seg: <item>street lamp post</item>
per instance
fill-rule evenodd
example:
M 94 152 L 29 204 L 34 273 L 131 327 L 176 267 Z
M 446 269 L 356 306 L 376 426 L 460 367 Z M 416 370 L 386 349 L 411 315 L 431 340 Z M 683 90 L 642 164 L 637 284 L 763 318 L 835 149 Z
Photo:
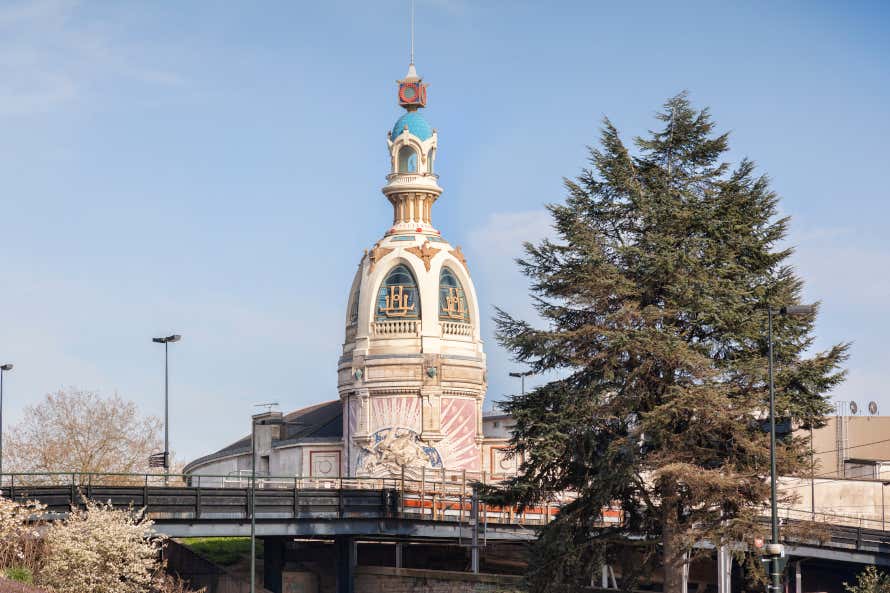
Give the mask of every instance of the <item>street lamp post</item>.
M 168 347 L 169 343 L 174 343 L 181 340 L 181 336 L 176 334 L 164 337 L 152 338 L 152 342 L 164 344 L 165 352 L 165 381 L 164 422 L 164 457 L 165 485 L 168 481 L 169 473 L 169 384 L 168 359 Z
M 2 480 L 3 466 L 2 468 L 3 456 L 3 377 L 5 373 L 13 369 L 13 364 L 7 363 L 0 366 L 0 480 Z
M 815 312 L 815 305 L 789 305 L 776 310 L 768 305 L 768 360 L 769 394 L 770 436 L 770 472 L 771 494 L 771 554 L 770 570 L 771 584 L 769 588 L 775 593 L 779 593 L 782 589 L 782 576 L 780 565 L 781 546 L 779 539 L 777 504 L 777 494 L 776 445 L 775 402 L 773 339 L 773 318 L 775 314 L 800 317 L 810 315 Z
M 532 371 L 526 371 L 522 372 L 510 372 L 509 376 L 516 378 L 521 378 L 521 391 L 522 395 L 525 395 L 525 378 L 534 374 Z
M 250 546 L 251 550 L 250 569 L 250 593 L 255 593 L 255 582 L 256 578 L 255 573 L 256 568 L 255 563 L 256 556 L 255 549 L 255 531 L 256 527 L 255 518 L 255 501 L 256 491 L 255 487 L 256 473 L 256 418 L 252 416 L 251 449 L 251 489 L 250 493 L 251 503 L 251 511 Z
M 256 568 L 255 537 L 256 528 L 255 515 L 256 477 L 256 428 L 258 424 L 281 424 L 285 423 L 281 419 L 273 420 L 266 418 L 267 422 L 262 422 L 266 414 L 252 415 L 251 447 L 250 512 L 251 521 L 250 536 L 251 554 L 250 565 L 250 593 L 255 593 Z M 270 403 L 253 404 L 258 407 L 267 407 L 270 412 L 273 406 L 277 406 L 278 402 L 268 402 Z

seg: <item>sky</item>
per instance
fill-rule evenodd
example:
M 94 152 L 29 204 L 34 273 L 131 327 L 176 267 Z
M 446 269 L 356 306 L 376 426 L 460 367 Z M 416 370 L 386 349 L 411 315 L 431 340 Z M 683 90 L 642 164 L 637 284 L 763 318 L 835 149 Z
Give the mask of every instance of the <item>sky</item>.
M 163 349 L 150 338 L 177 332 L 184 339 L 170 348 L 170 434 L 176 457 L 187 460 L 218 449 L 247 433 L 254 402 L 277 401 L 285 411 L 336 397 L 336 365 L 343 338 L 347 294 L 359 258 L 391 225 L 391 209 L 379 190 L 389 169 L 384 135 L 400 114 L 395 87 L 408 63 L 408 1 L 232 2 L 1 0 L 0 22 L 0 361 L 16 364 L 5 380 L 4 427 L 20 422 L 24 407 L 59 389 L 72 387 L 132 398 L 145 414 L 163 414 Z M 493 339 L 493 307 L 531 318 L 526 283 L 513 262 L 524 242 L 552 233 L 544 204 L 564 200 L 562 178 L 578 175 L 607 115 L 627 142 L 657 125 L 653 116 L 667 98 L 686 89 L 696 107 L 709 107 L 720 131 L 730 131 L 731 163 L 750 156 L 769 177 L 792 221 L 788 244 L 796 249 L 792 262 L 806 282 L 805 297 L 822 302 L 815 349 L 850 340 L 849 380 L 833 396 L 840 401 L 875 402 L 890 415 L 890 315 L 890 197 L 886 140 L 890 133 L 890 9 L 882 2 L 561 2 L 416 0 L 416 65 L 430 88 L 426 117 L 439 132 L 437 169 L 444 192 L 433 210 L 433 221 L 451 243 L 463 246 L 481 303 L 489 382 L 487 406 L 520 388 L 506 373 L 519 369 Z

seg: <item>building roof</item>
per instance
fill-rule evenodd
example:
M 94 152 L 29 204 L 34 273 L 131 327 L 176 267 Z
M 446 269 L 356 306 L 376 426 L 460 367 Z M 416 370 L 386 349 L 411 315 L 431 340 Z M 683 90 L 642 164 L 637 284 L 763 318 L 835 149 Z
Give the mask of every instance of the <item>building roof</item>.
M 325 402 L 290 412 L 284 416 L 285 426 L 285 438 L 273 440 L 272 447 L 298 443 L 305 440 L 328 439 L 341 439 L 343 435 L 342 430 L 342 404 L 339 399 Z M 213 460 L 238 454 L 249 453 L 251 446 L 251 436 L 249 434 L 215 452 L 193 460 L 184 467 L 183 471 L 187 473 L 199 465 Z
M 401 134 L 406 126 L 411 134 L 423 141 L 431 137 L 433 133 L 432 128 L 422 115 L 415 111 L 408 112 L 401 116 L 396 122 L 393 127 L 391 137 L 393 140 Z

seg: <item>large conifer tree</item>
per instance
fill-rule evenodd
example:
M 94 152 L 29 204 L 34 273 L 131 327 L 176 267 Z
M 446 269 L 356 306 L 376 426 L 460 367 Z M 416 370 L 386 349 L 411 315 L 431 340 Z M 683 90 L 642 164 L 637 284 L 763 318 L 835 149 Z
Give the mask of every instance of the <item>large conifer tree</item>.
M 519 267 L 531 280 L 532 299 L 546 326 L 541 329 L 498 310 L 498 340 L 536 373 L 554 372 L 562 377 L 503 404 L 516 421 L 512 445 L 522 461 L 522 475 L 510 483 L 506 494 L 514 501 L 534 504 L 555 492 L 572 491 L 579 495 L 540 536 L 530 568 L 532 591 L 576 591 L 589 584 L 610 544 L 632 545 L 638 553 L 624 574 L 641 573 L 649 566 L 664 566 L 665 591 L 678 593 L 684 558 L 696 541 L 750 541 L 769 495 L 769 441 L 761 426 L 768 403 L 766 309 L 800 302 L 802 282 L 786 262 L 791 251 L 778 245 L 787 232 L 788 219 L 778 216 L 778 197 L 748 159 L 732 167 L 723 160 L 728 149 L 727 134 L 717 135 L 707 109 L 697 112 L 683 94 L 668 100 L 658 118 L 662 128 L 636 140 L 636 155 L 623 144 L 615 127 L 606 119 L 598 148 L 591 148 L 590 166 L 574 181 L 566 181 L 568 196 L 564 205 L 549 205 L 558 238 L 527 246 Z M 829 406 L 826 394 L 843 379 L 846 343 L 814 356 L 804 356 L 813 341 L 814 317 L 775 319 L 777 414 L 799 424 L 820 426 Z M 787 475 L 806 467 L 808 444 L 804 439 L 791 438 L 780 441 L 779 470 Z M 622 525 L 602 527 L 601 509 L 618 503 L 625 513 Z

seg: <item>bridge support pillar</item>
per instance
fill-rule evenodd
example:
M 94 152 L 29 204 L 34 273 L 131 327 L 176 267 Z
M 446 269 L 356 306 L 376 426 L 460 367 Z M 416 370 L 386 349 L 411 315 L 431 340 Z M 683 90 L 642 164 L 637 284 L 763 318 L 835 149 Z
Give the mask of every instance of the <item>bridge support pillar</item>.
M 394 547 L 395 549 L 395 555 L 394 562 L 395 568 L 403 568 L 403 554 L 404 544 L 400 542 L 397 542 Z
M 336 589 L 337 593 L 355 593 L 354 582 L 356 559 L 355 555 L 356 551 L 355 541 L 353 537 L 347 536 L 335 536 L 336 560 Z
M 264 555 L 263 570 L 264 588 L 274 593 L 282 593 L 282 575 L 285 557 L 285 539 L 280 537 L 262 537 L 264 548 Z
M 724 545 L 717 548 L 717 583 L 718 593 L 731 593 L 732 589 L 731 583 L 732 567 L 732 557 L 727 546 Z
M 618 589 L 617 581 L 613 570 L 609 564 L 603 562 L 601 566 L 601 588 L 606 589 L 611 588 Z M 596 578 L 591 578 L 591 586 L 593 586 Z
M 802 582 L 802 577 L 801 562 L 799 559 L 795 564 L 795 593 L 803 593 Z

